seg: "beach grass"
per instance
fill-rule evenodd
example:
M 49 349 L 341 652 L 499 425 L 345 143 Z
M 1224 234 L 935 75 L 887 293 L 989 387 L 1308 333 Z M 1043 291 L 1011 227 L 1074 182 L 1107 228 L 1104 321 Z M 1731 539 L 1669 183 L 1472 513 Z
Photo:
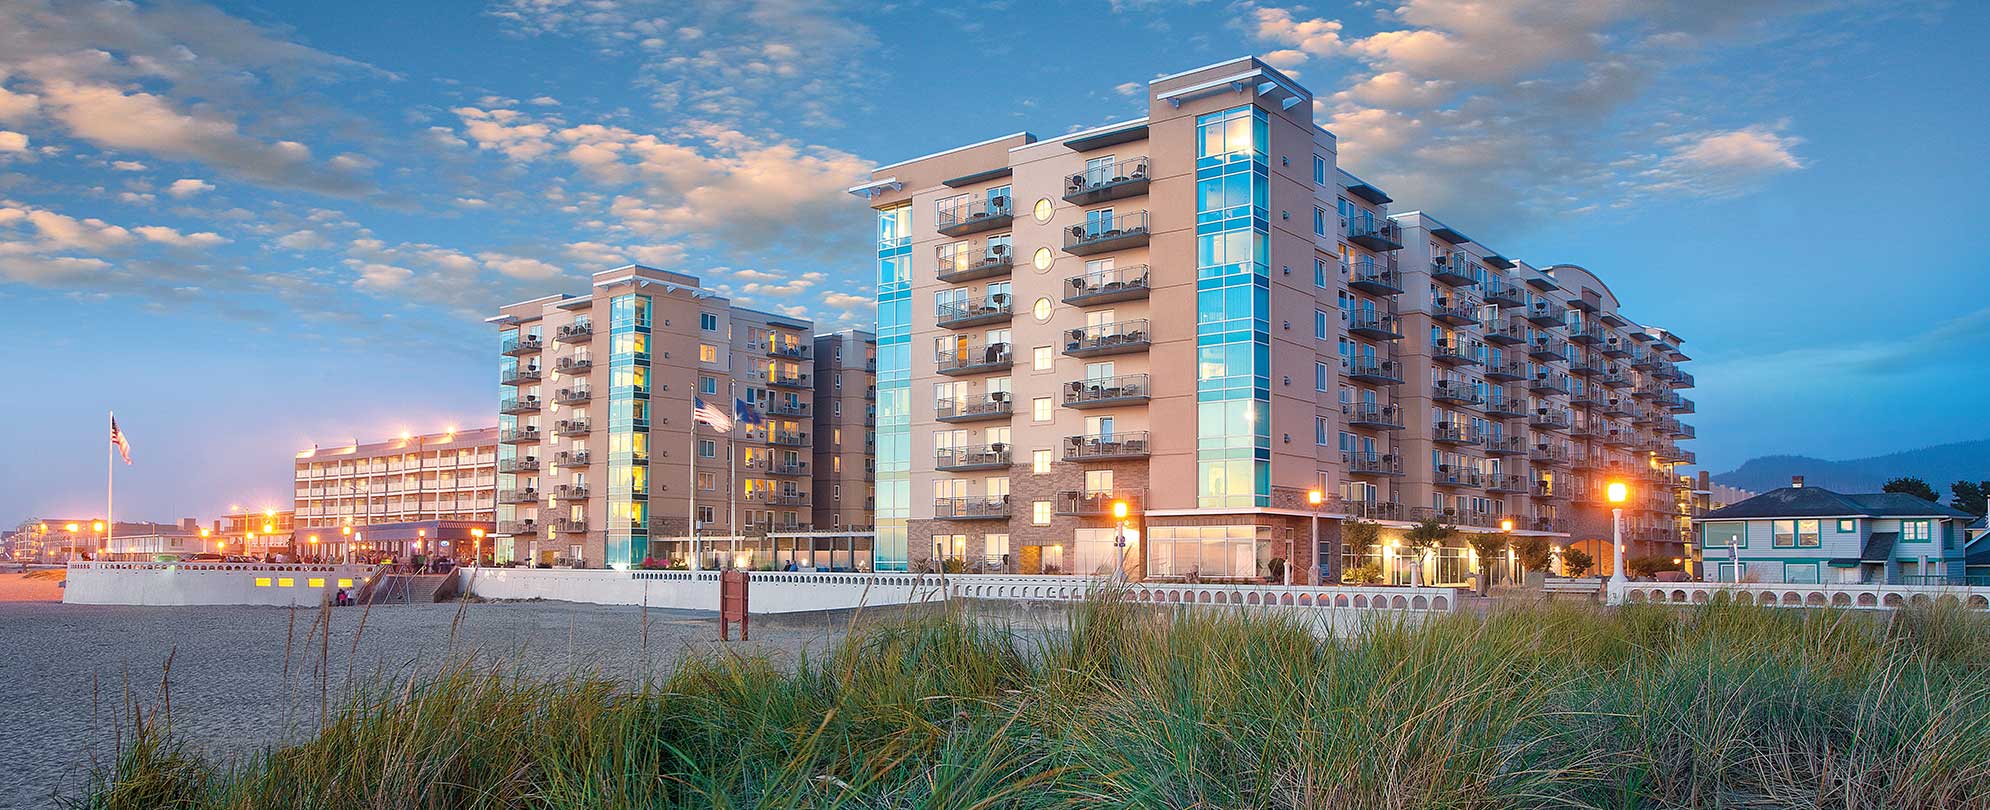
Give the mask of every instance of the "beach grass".
M 1892 612 L 1775 609 L 1721 603 L 1690 607 L 1525 603 L 1420 621 L 1379 615 L 1352 632 L 1324 633 L 1292 613 L 1132 605 L 1109 595 L 1069 608 L 1057 627 L 1017 627 L 959 604 L 912 617 L 859 617 L 843 642 L 821 655 L 792 661 L 726 653 L 694 655 L 647 682 L 614 682 L 579 671 L 563 678 L 521 677 L 499 662 L 464 660 L 415 683 L 349 694 L 309 740 L 246 759 L 214 762 L 177 744 L 167 717 L 138 712 L 79 808 L 1025 808 L 1990 807 L 1990 618 L 1945 604 Z

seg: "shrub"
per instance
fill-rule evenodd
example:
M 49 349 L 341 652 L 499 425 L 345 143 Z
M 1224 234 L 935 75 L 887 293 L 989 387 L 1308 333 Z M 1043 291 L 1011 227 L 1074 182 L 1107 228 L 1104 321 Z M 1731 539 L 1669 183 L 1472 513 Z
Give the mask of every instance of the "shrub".
M 1640 555 L 1626 559 L 1626 568 L 1629 576 L 1638 577 L 1653 577 L 1657 572 L 1664 571 L 1677 570 L 1678 566 L 1674 565 L 1669 558 L 1652 555 Z
M 1518 537 L 1514 542 L 1516 555 L 1523 568 L 1528 571 L 1539 572 L 1545 571 L 1549 568 L 1552 557 L 1552 548 L 1547 538 L 1536 536 Z
M 1343 582 L 1350 584 L 1380 584 L 1383 580 L 1383 572 L 1379 564 L 1372 561 L 1343 571 Z
M 1562 551 L 1561 557 L 1564 574 L 1571 577 L 1581 577 L 1591 570 L 1595 561 L 1588 553 L 1576 548 L 1571 547 Z

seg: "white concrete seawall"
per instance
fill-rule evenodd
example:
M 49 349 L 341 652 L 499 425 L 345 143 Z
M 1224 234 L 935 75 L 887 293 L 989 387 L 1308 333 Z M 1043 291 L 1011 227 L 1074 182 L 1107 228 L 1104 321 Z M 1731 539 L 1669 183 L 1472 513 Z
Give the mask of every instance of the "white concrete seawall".
M 67 567 L 63 601 L 70 604 L 171 606 L 176 605 L 224 605 L 315 606 L 329 600 L 341 587 L 354 594 L 372 572 L 370 566 L 237 563 L 152 563 L 91 561 L 70 563 Z

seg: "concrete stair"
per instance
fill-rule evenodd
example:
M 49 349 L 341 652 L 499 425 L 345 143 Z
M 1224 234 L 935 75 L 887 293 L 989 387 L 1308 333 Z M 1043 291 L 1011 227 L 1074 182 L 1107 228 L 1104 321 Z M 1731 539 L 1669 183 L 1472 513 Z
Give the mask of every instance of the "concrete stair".
M 445 574 L 386 574 L 363 596 L 366 604 L 414 604 L 439 602 L 453 595 L 456 571 Z

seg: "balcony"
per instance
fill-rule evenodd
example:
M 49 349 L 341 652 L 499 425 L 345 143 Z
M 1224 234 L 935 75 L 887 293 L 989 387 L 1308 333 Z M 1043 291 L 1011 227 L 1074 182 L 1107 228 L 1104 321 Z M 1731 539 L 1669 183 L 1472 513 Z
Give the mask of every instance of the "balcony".
M 1657 400 L 1660 405 L 1667 408 L 1675 414 L 1691 414 L 1696 412 L 1695 403 L 1691 400 L 1672 392 L 1668 392 L 1660 396 Z
M 1684 389 L 1694 388 L 1696 385 L 1696 380 L 1693 374 L 1680 370 L 1675 370 L 1672 376 L 1673 383 L 1675 388 Z
M 1464 296 L 1441 296 L 1433 299 L 1430 311 L 1431 319 L 1454 326 L 1476 326 L 1479 322 L 1478 315 L 1479 303 L 1474 299 Z
M 1143 318 L 1102 324 L 1069 330 L 1063 354 L 1074 357 L 1092 357 L 1143 352 L 1147 351 L 1151 345 L 1149 322 Z
M 1354 357 L 1349 364 L 1346 374 L 1350 380 L 1375 384 L 1399 384 L 1404 382 L 1400 364 L 1394 360 L 1369 357 Z
M 1620 418 L 1633 416 L 1637 412 L 1633 400 L 1620 396 L 1612 396 L 1607 399 L 1602 409 L 1603 415 Z
M 501 373 L 500 381 L 501 385 L 518 385 L 530 382 L 538 382 L 542 377 L 541 371 L 536 368 L 519 368 L 505 371 Z
M 1363 217 L 1349 222 L 1348 227 L 1348 241 L 1374 251 L 1382 252 L 1398 250 L 1404 246 L 1400 225 L 1392 220 Z
M 1398 319 L 1393 315 L 1364 312 L 1358 312 L 1351 318 L 1348 330 L 1350 334 L 1380 340 L 1397 340 L 1403 337 Z
M 1013 202 L 1007 196 L 986 200 L 969 201 L 937 212 L 936 229 L 939 233 L 949 236 L 960 236 L 1007 227 L 1013 222 Z
M 1580 353 L 1568 362 L 1569 367 L 1572 374 L 1586 377 L 1600 375 L 1604 369 L 1604 360 L 1596 355 L 1585 353 Z
M 767 383 L 771 386 L 801 389 L 807 389 L 812 386 L 811 375 L 807 373 L 795 372 L 774 371 L 769 373 Z
M 1066 490 L 1057 492 L 1054 504 L 1055 514 L 1065 516 L 1096 517 L 1112 517 L 1114 503 L 1124 501 L 1127 505 L 1129 515 L 1137 515 L 1144 511 L 1145 493 L 1140 491 L 1093 492 Z
M 1489 416 L 1502 419 L 1523 417 L 1529 412 L 1526 401 L 1520 398 L 1512 397 L 1492 397 L 1484 407 L 1485 413 Z
M 1380 454 L 1351 451 L 1342 451 L 1342 459 L 1349 475 L 1365 477 L 1399 477 L 1404 474 L 1399 457 L 1393 454 Z
M 1604 435 L 1603 440 L 1607 445 L 1623 448 L 1628 448 L 1636 446 L 1637 442 L 1634 431 L 1620 428 L 1612 428 Z
M 590 430 L 590 420 L 586 419 L 557 420 L 552 431 L 557 435 L 565 437 L 586 435 Z
M 1655 352 L 1634 356 L 1631 364 L 1633 368 L 1645 371 L 1656 371 L 1666 366 L 1666 361 Z
M 1607 328 L 1595 323 L 1585 323 L 1568 329 L 1570 340 L 1576 343 L 1586 345 L 1599 345 L 1605 343 L 1609 337 Z
M 522 356 L 540 352 L 543 348 L 543 342 L 539 336 L 528 335 L 504 339 L 501 343 L 501 353 L 507 356 Z
M 1487 476 L 1486 481 L 1486 488 L 1489 493 L 1500 494 L 1517 494 L 1526 492 L 1529 488 L 1527 479 L 1518 474 L 1504 473 Z
M 1147 403 L 1152 398 L 1148 374 L 1135 374 L 1073 381 L 1066 384 L 1063 397 L 1063 406 L 1077 409 L 1099 408 Z
M 786 341 L 770 336 L 768 341 L 767 354 L 774 357 L 801 360 L 806 360 L 812 358 L 812 347 L 809 343 L 797 341 L 793 342 Z
M 586 466 L 591 463 L 591 452 L 586 450 L 579 450 L 575 451 L 563 451 L 555 453 L 552 464 L 557 467 L 575 467 Z
M 1629 356 L 1631 352 L 1631 345 L 1629 339 L 1612 334 L 1605 342 L 1600 350 L 1605 356 L 1615 359 L 1621 359 Z
M 1668 391 L 1662 383 L 1646 382 L 1637 386 L 1632 393 L 1634 397 L 1639 399 L 1656 400 Z
M 569 324 L 560 326 L 555 331 L 553 341 L 563 343 L 579 343 L 591 341 L 593 334 L 591 321 L 585 320 L 579 320 Z
M 983 497 L 937 498 L 934 503 L 935 517 L 939 519 L 962 520 L 1002 520 L 1010 517 L 1010 508 L 1007 496 L 1001 497 Z
M 1596 382 L 1611 388 L 1622 389 L 1632 386 L 1632 379 L 1630 373 L 1621 369 L 1608 369 L 1598 376 Z
M 941 448 L 935 452 L 935 469 L 945 471 L 964 471 L 1001 469 L 1013 466 L 1012 451 L 1007 443 Z
M 770 415 L 799 418 L 806 418 L 812 416 L 812 405 L 808 402 L 797 400 L 783 400 L 769 401 L 765 406 L 765 412 Z
M 512 428 L 501 431 L 500 442 L 506 444 L 521 444 L 539 442 L 540 434 L 536 425 L 522 428 Z
M 561 389 L 555 392 L 554 400 L 561 404 L 579 404 L 588 402 L 591 397 L 591 391 L 587 386 L 568 389 Z
M 1384 296 L 1398 295 L 1403 292 L 1403 281 L 1392 256 L 1388 261 L 1364 260 L 1354 263 L 1350 269 L 1348 286 L 1353 289 L 1375 295 Z
M 1450 404 L 1476 407 L 1484 404 L 1484 398 L 1473 388 L 1459 381 L 1443 380 L 1433 383 L 1431 399 Z
M 1484 478 L 1478 469 L 1456 464 L 1433 464 L 1433 485 L 1451 487 L 1483 487 Z
M 776 459 L 768 461 L 767 470 L 772 475 L 792 477 L 808 476 L 810 472 L 810 465 L 808 461 L 800 459 Z
M 1080 225 L 1071 226 L 1063 239 L 1063 251 L 1075 255 L 1091 255 L 1147 245 L 1150 238 L 1147 210 L 1119 214 Z
M 1525 363 L 1518 360 L 1506 360 L 1490 366 L 1484 371 L 1484 375 L 1487 380 L 1499 382 L 1518 382 L 1528 379 L 1529 372 Z
M 1135 431 L 1106 434 L 1094 434 L 1066 436 L 1063 457 L 1065 461 L 1091 461 L 1147 458 L 1151 451 L 1149 436 L 1147 431 Z
M 1535 377 L 1527 382 L 1529 390 L 1538 393 L 1545 393 L 1554 394 L 1566 392 L 1570 387 L 1568 375 L 1556 372 L 1537 371 Z
M 1566 343 L 1560 339 L 1549 336 L 1536 335 L 1528 347 L 1528 353 L 1531 358 L 1544 361 L 1564 360 Z
M 1126 267 L 1110 269 L 1067 278 L 1064 284 L 1063 302 L 1075 305 L 1092 305 L 1146 299 L 1151 292 L 1147 265 L 1134 265 Z
M 1531 464 L 1537 465 L 1560 466 L 1567 466 L 1569 462 L 1569 455 L 1565 449 L 1557 446 L 1537 443 L 1529 449 L 1528 458 Z
M 1405 428 L 1401 407 L 1391 404 L 1361 402 L 1342 404 L 1342 410 L 1348 427 L 1387 430 L 1400 430 Z
M 533 488 L 500 490 L 497 495 L 497 502 L 509 504 L 528 504 L 536 502 L 538 495 L 537 490 Z
M 1563 409 L 1549 408 L 1536 408 L 1533 413 L 1528 416 L 1528 423 L 1530 427 L 1547 430 L 1566 431 L 1570 428 L 1572 419 L 1569 412 Z
M 537 521 L 532 520 L 499 521 L 496 526 L 496 534 L 503 535 L 527 535 L 536 534 L 538 527 Z
M 588 529 L 588 523 L 585 519 L 563 518 L 556 518 L 548 523 L 548 528 L 557 533 L 586 533 Z
M 1373 521 L 1406 521 L 1407 510 L 1398 502 L 1349 499 L 1338 499 L 1333 506 L 1335 512 L 1357 519 Z
M 1527 449 L 1525 437 L 1516 435 L 1509 436 L 1491 435 L 1486 438 L 1485 445 L 1485 450 L 1488 456 L 1516 456 L 1524 454 Z
M 792 446 L 807 446 L 809 442 L 809 434 L 805 432 L 787 431 L 769 431 L 766 437 L 767 443 L 771 445 Z
M 1558 327 L 1564 323 L 1564 308 L 1556 306 L 1550 301 L 1543 300 L 1533 302 L 1526 310 L 1524 317 L 1529 321 L 1537 326 L 1548 327 Z
M 1509 307 L 1524 307 L 1527 303 L 1526 294 L 1524 290 L 1509 279 L 1502 277 L 1492 277 L 1484 286 L 1486 303 Z
M 563 374 L 579 375 L 588 373 L 592 367 L 592 358 L 569 356 L 556 359 L 555 367 L 557 371 Z
M 936 402 L 936 420 L 945 423 L 960 423 L 1010 419 L 1013 413 L 1013 404 L 1007 392 L 996 392 L 991 395 L 961 399 L 947 398 Z
M 1432 433 L 1432 441 L 1438 444 L 1457 446 L 1471 445 L 1475 446 L 1483 443 L 1483 437 L 1467 423 L 1446 423 L 1433 426 Z
M 1528 328 L 1519 318 L 1506 317 L 1497 319 L 1486 325 L 1486 341 L 1500 345 L 1513 345 L 1527 343 L 1529 339 Z
M 538 397 L 524 397 L 520 398 L 507 398 L 500 401 L 500 413 L 510 415 L 535 413 L 541 410 L 541 405 Z
M 1112 164 L 1088 168 L 1085 172 L 1066 177 L 1062 199 L 1081 206 L 1146 194 L 1149 186 L 1149 158 L 1142 156 L 1115 160 Z
M 534 472 L 539 470 L 541 465 L 536 457 L 526 457 L 522 458 L 500 459 L 497 465 L 498 473 L 512 474 L 526 472 Z
M 942 351 L 936 357 L 936 371 L 942 375 L 957 376 L 1003 371 L 1012 367 L 1013 363 L 1010 343 L 995 343 L 986 345 L 968 344 L 953 352 Z
M 1475 265 L 1467 261 L 1458 261 L 1446 262 L 1441 260 L 1433 262 L 1429 271 L 1433 281 L 1453 287 L 1473 286 L 1478 284 L 1478 279 L 1474 276 Z
M 1546 516 L 1535 516 L 1527 519 L 1526 525 L 1530 531 L 1553 533 L 1569 533 L 1571 525 L 1569 519 Z
M 1531 486 L 1528 487 L 1530 497 L 1538 499 L 1549 499 L 1563 495 L 1557 490 L 1561 489 L 1553 479 L 1543 478 L 1531 480 Z
M 567 483 L 554 486 L 554 497 L 562 500 L 589 498 L 589 487 L 582 483 Z
M 1440 341 L 1432 346 L 1432 362 L 1453 367 L 1478 364 L 1484 352 L 1484 345 L 1475 341 L 1466 342 L 1450 341 Z
M 936 326 L 942 328 L 957 329 L 1011 321 L 1013 317 L 1011 301 L 1007 294 L 995 294 L 984 301 L 949 304 L 936 304 L 935 311 Z
M 936 249 L 936 267 L 935 278 L 941 282 L 957 283 L 1007 275 L 1012 271 L 1014 259 L 1011 245 L 998 242 L 984 246 L 971 243 L 956 243 L 939 245 Z
M 1606 400 L 1600 391 L 1592 387 L 1582 392 L 1572 394 L 1570 400 L 1572 406 L 1585 409 L 1601 409 L 1605 404 Z

